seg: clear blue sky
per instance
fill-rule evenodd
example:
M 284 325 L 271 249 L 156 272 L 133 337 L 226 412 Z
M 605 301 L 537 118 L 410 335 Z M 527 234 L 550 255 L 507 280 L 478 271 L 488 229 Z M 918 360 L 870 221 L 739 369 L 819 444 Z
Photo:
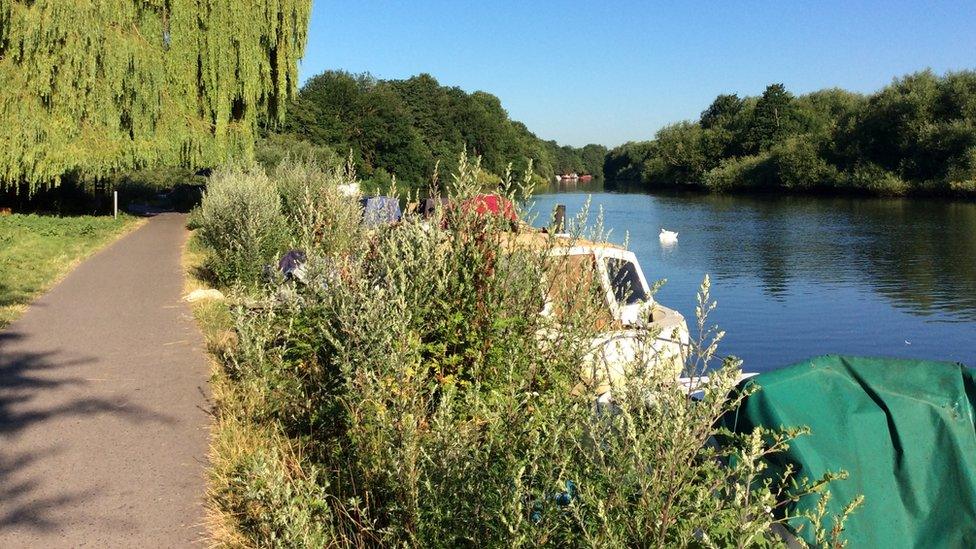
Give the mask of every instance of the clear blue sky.
M 337 1 L 315 0 L 306 56 L 301 65 L 302 80 L 328 69 L 368 72 L 381 79 L 402 78 L 427 71 L 443 84 L 495 93 L 513 118 L 522 121 L 540 137 L 578 146 L 591 142 L 613 146 L 626 141 L 650 138 L 663 124 L 696 118 L 718 93 L 759 94 L 768 83 L 782 82 L 796 94 L 832 86 L 868 93 L 888 84 L 895 77 L 927 67 L 939 72 L 976 68 L 976 0 L 961 2 L 697 2 L 653 3 L 636 0 L 510 1 Z

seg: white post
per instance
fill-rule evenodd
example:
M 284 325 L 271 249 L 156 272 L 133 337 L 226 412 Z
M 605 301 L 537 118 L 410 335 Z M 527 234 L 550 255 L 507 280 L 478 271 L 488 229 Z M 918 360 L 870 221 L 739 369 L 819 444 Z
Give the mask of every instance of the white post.
M 117 219 L 118 215 L 118 191 L 116 190 L 114 191 L 113 192 L 113 214 L 115 219 Z

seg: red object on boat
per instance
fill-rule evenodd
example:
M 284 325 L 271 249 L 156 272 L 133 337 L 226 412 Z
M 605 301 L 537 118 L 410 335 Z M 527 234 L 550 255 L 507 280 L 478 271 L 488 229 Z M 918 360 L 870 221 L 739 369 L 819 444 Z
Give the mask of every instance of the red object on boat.
M 473 211 L 479 215 L 496 215 L 504 217 L 511 221 L 517 221 L 518 218 L 514 204 L 506 198 L 498 195 L 488 194 L 482 194 L 465 200 L 461 205 L 462 211 L 466 212 Z
M 579 177 L 580 181 L 582 182 L 586 182 L 592 180 L 592 175 L 587 174 Z

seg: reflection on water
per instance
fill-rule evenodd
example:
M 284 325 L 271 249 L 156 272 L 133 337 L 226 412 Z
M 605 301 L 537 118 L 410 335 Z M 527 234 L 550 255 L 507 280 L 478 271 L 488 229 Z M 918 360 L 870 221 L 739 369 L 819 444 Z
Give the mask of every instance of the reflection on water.
M 702 195 L 652 195 L 623 192 L 604 192 L 598 183 L 586 187 L 561 185 L 535 197 L 540 224 L 556 203 L 566 204 L 571 217 L 592 193 L 594 209 L 603 207 L 606 227 L 614 230 L 612 240 L 623 241 L 626 233 L 649 278 L 669 279 L 657 298 L 692 317 L 695 291 L 705 273 L 712 275 L 714 296 L 720 301 L 714 320 L 729 332 L 723 351 L 745 358 L 747 369 L 766 370 L 824 353 L 896 356 L 954 360 L 976 367 L 976 204 L 917 200 L 795 197 L 780 198 Z M 657 237 L 662 227 L 679 232 L 678 244 L 663 249 Z

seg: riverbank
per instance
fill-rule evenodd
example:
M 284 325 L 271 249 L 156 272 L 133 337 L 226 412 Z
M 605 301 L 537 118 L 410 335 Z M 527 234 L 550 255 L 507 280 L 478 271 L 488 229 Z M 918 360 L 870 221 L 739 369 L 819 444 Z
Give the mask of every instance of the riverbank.
M 87 216 L 65 217 L 13 214 L 0 216 L 0 329 L 22 314 L 33 299 L 54 285 L 84 259 L 143 223 L 142 219 L 123 214 L 117 220 L 109 216 Z
M 767 186 L 750 184 L 724 187 L 711 187 L 704 183 L 675 184 L 671 183 L 653 183 L 636 179 L 603 179 L 601 189 L 613 192 L 638 193 L 683 196 L 696 196 L 709 195 L 764 199 L 800 198 L 845 199 L 904 199 L 967 203 L 976 203 L 976 191 L 971 192 L 967 190 L 954 191 L 941 188 L 918 188 L 901 192 L 891 192 L 849 185 L 833 185 L 802 188 L 786 188 L 773 185 Z
M 768 433 L 768 437 L 713 438 L 719 417 L 736 408 L 739 399 L 731 391 L 741 373 L 735 360 L 715 369 L 701 401 L 690 400 L 674 382 L 656 386 L 654 407 L 647 407 L 647 387 L 636 378 L 613 389 L 615 414 L 594 414 L 593 396 L 579 373 L 598 321 L 591 307 L 569 308 L 556 324 L 537 310 L 550 264 L 548 250 L 511 241 L 511 221 L 461 209 L 430 221 L 410 215 L 397 225 L 365 227 L 357 201 L 338 192 L 349 175 L 305 165 L 280 168 L 269 174 L 253 170 L 222 170 L 213 175 L 201 209 L 191 216 L 197 232 L 184 260 L 197 285 L 218 285 L 227 298 L 195 306 L 213 355 L 214 428 L 211 447 L 210 520 L 215 543 L 237 545 L 339 546 L 578 545 L 690 544 L 704 535 L 718 545 L 747 544 L 759 538 L 774 540 L 770 527 L 786 519 L 768 513 L 777 496 L 755 477 L 767 457 L 798 432 Z M 299 281 L 265 271 L 288 247 L 303 250 L 305 267 Z M 462 162 L 448 198 L 461 203 L 479 192 L 477 173 Z M 707 333 L 696 339 L 692 361 L 709 362 L 714 349 Z M 537 335 L 558 329 L 559 337 L 541 343 Z M 700 297 L 703 312 L 711 301 L 706 284 Z

